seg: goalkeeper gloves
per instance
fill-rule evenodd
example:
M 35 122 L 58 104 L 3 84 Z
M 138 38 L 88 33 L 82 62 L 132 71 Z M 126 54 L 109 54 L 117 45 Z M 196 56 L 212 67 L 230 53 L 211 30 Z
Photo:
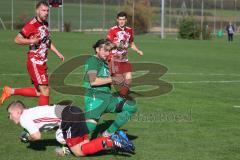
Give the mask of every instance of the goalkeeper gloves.
M 55 152 L 57 156 L 62 156 L 60 157 L 64 156 L 72 154 L 71 153 L 70 149 L 66 146 L 61 146 L 63 147 L 57 147 L 55 148 Z
M 29 137 L 30 135 L 28 131 L 24 130 L 23 130 L 20 136 L 20 138 L 21 142 L 26 143 L 30 142 L 29 141 Z

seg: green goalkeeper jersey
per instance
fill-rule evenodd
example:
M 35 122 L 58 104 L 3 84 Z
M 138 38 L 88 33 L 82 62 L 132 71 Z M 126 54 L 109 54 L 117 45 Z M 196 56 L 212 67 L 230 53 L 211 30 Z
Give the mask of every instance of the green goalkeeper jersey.
M 92 89 L 101 91 L 110 92 L 111 88 L 111 84 L 110 83 L 98 86 L 91 86 L 89 79 L 88 73 L 96 73 L 98 78 L 105 78 L 110 77 L 110 73 L 109 71 L 108 64 L 103 60 L 95 56 L 91 56 L 86 62 L 84 66 L 85 73 L 83 85 L 86 89 Z

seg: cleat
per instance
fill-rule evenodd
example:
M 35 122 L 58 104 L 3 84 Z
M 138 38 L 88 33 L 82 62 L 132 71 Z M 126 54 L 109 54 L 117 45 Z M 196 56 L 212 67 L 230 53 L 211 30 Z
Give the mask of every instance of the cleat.
M 133 144 L 128 142 L 127 140 L 120 135 L 119 136 L 118 132 L 116 133 L 111 136 L 112 142 L 113 140 L 114 148 L 112 148 L 116 151 L 120 151 L 129 153 L 134 154 L 134 152 L 135 148 Z
M 128 142 L 131 147 L 132 147 L 133 151 L 135 150 L 135 146 L 134 145 L 128 138 L 126 134 L 126 133 L 121 130 L 120 130 L 118 131 L 117 132 L 118 136 L 119 135 Z
M 0 104 L 3 104 L 4 101 L 11 96 L 11 89 L 13 89 L 7 86 L 6 85 L 3 89 L 2 95 L 0 99 Z
M 55 150 L 55 154 L 58 156 L 62 157 L 68 155 L 70 155 L 71 152 L 68 147 L 64 146 L 60 147 L 56 147 Z

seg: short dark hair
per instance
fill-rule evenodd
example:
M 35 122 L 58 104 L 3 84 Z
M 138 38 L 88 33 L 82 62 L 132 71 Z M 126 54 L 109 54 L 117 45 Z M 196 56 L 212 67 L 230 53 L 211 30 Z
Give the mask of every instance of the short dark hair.
M 49 7 L 49 3 L 45 0 L 40 0 L 36 5 L 36 9 L 37 9 L 42 5 Z
M 126 17 L 127 19 L 127 13 L 122 11 L 117 14 L 117 18 L 122 17 Z
M 6 109 L 8 110 L 6 111 L 8 111 L 10 107 L 18 105 L 20 105 L 24 108 L 26 108 L 25 104 L 21 101 L 20 100 L 16 100 L 14 101 L 13 101 L 8 105 Z
M 104 47 L 104 49 L 111 50 L 116 46 L 110 41 L 106 39 L 102 39 L 98 40 L 93 46 L 93 48 L 96 52 L 96 48 L 100 48 Z

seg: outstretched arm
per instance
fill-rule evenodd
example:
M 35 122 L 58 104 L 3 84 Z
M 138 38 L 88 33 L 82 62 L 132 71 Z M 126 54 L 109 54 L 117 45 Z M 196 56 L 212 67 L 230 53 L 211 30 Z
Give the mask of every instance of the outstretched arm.
M 64 60 L 64 56 L 58 51 L 53 43 L 52 42 L 50 48 L 63 62 Z
M 133 49 L 136 53 L 137 52 L 138 55 L 142 56 L 143 54 L 143 52 L 137 48 L 137 47 L 134 42 L 131 42 L 130 47 L 131 45 L 132 51 Z

